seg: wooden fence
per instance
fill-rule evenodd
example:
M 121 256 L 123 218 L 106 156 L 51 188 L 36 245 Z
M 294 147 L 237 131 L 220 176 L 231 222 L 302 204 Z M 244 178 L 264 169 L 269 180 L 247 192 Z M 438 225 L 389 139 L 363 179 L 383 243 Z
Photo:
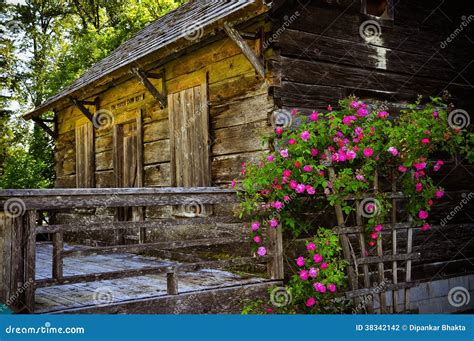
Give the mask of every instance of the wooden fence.
M 198 270 L 204 268 L 219 268 L 238 265 L 266 263 L 270 279 L 277 280 L 283 279 L 283 262 L 281 229 L 270 231 L 267 247 L 269 251 L 263 258 L 254 256 L 190 263 L 184 263 L 174 266 L 157 266 L 138 269 L 69 276 L 63 276 L 64 257 L 99 253 L 103 254 L 117 252 L 136 252 L 150 250 L 169 250 L 186 247 L 206 246 L 247 241 L 240 238 L 213 238 L 146 243 L 144 230 L 183 225 L 216 224 L 241 222 L 230 216 L 218 216 L 183 218 L 166 218 L 146 221 L 142 214 L 140 221 L 120 221 L 83 224 L 79 223 L 38 225 L 38 212 L 105 207 L 118 209 L 128 207 L 145 208 L 143 207 L 185 205 L 196 202 L 202 205 L 235 203 L 237 199 L 234 191 L 224 189 L 204 187 L 206 188 L 138 188 L 19 190 L 0 190 L 0 203 L 3 210 L 0 214 L 0 264 L 2 271 L 1 275 L 0 298 L 18 309 L 34 312 L 35 298 L 35 289 L 49 286 L 97 281 L 163 273 L 167 273 L 167 295 L 179 295 L 178 272 Z M 118 231 L 137 228 L 142 232 L 138 244 L 118 245 L 94 247 L 82 247 L 78 250 L 65 250 L 63 234 L 69 232 L 108 231 Z M 36 279 L 35 272 L 36 242 L 38 234 L 51 234 L 53 243 L 52 278 Z

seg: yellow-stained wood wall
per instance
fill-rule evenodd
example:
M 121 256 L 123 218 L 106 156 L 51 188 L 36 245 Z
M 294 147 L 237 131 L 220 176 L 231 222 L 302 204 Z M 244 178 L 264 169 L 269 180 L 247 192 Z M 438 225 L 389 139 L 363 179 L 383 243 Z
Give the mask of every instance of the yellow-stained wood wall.
M 235 43 L 228 38 L 224 38 L 178 58 L 150 72 L 158 73 L 164 69 L 166 81 L 165 87 L 168 94 L 191 87 L 207 80 L 210 118 L 211 179 L 213 185 L 222 185 L 230 182 L 239 175 L 241 164 L 250 160 L 254 160 L 268 147 L 262 144 L 262 136 L 271 130 L 268 117 L 273 109 L 273 102 L 268 92 L 271 76 L 265 81 L 260 77 Z M 167 108 L 161 109 L 159 104 L 137 79 L 133 78 L 124 83 L 111 86 L 107 91 L 100 94 L 100 109 L 110 112 L 113 118 L 112 124 L 119 124 L 136 119 L 141 109 L 143 118 L 144 158 L 144 186 L 170 186 L 170 135 Z M 86 117 L 73 105 L 57 113 L 59 137 L 56 144 L 56 187 L 76 187 L 76 166 L 75 127 L 88 122 Z M 113 158 L 113 139 L 112 126 L 102 129 L 95 129 L 95 187 L 114 187 Z M 158 90 L 163 93 L 163 82 L 159 79 L 150 79 Z M 249 45 L 254 46 L 257 51 L 260 41 L 248 40 Z M 94 107 L 88 106 L 89 110 L 94 113 Z

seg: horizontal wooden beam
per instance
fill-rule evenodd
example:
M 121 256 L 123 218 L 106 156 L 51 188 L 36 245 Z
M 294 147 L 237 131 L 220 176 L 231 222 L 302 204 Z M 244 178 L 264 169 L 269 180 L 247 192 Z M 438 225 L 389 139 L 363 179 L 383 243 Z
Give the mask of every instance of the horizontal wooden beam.
M 227 23 L 224 23 L 224 29 L 228 36 L 238 45 L 242 52 L 253 66 L 261 77 L 265 79 L 265 67 L 261 60 L 257 57 L 255 53 L 245 41 L 236 29 L 231 26 Z
M 64 257 L 84 256 L 94 254 L 104 254 L 122 252 L 126 251 L 129 252 L 138 252 L 156 249 L 165 250 L 169 250 L 188 247 L 205 246 L 220 245 L 233 243 L 246 242 L 240 238 L 233 239 L 228 237 L 222 238 L 214 238 L 193 240 L 175 241 L 160 242 L 145 244 L 136 244 L 112 246 L 96 247 L 86 247 L 79 249 L 66 250 L 62 253 Z
M 131 72 L 136 76 L 139 80 L 151 94 L 155 99 L 159 101 L 162 108 L 166 107 L 167 103 L 167 100 L 165 96 L 161 94 L 149 80 L 146 73 L 141 70 L 138 68 L 132 68 Z
M 169 228 L 191 225 L 207 225 L 230 224 L 241 224 L 242 220 L 229 216 L 211 216 L 209 217 L 175 218 L 166 218 L 154 220 L 134 222 L 130 221 L 116 221 L 96 223 L 90 223 L 86 224 L 82 223 L 77 223 L 58 225 L 41 226 L 36 229 L 36 234 L 53 234 L 61 232 L 68 232 L 105 231 L 127 229 L 133 229 L 144 228 L 148 229 Z
M 370 264 L 387 262 L 398 261 L 403 261 L 412 260 L 420 258 L 420 253 L 411 253 L 407 254 L 388 255 L 380 256 L 366 257 L 358 258 L 357 261 L 357 265 Z
M 35 286 L 37 288 L 48 287 L 56 285 L 60 285 L 93 282 L 97 281 L 117 279 L 155 274 L 174 272 L 174 267 L 170 266 L 158 266 L 154 267 L 147 267 L 139 269 L 112 271 L 100 273 L 80 275 L 68 276 L 56 279 L 55 278 L 35 280 Z
M 37 117 L 33 117 L 33 121 L 40 127 L 49 135 L 54 139 L 56 139 L 58 138 L 58 134 L 45 124 L 46 121 L 41 119 Z

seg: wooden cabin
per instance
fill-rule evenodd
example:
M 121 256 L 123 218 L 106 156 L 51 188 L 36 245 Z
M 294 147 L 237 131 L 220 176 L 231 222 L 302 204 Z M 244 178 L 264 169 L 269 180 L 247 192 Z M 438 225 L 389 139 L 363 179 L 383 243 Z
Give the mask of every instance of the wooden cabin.
M 242 163 L 255 160 L 272 146 L 262 144 L 261 136 L 271 132 L 275 111 L 297 108 L 304 112 L 336 105 L 338 99 L 354 94 L 364 100 L 385 103 L 390 110 L 396 111 L 419 94 L 433 96 L 449 91 L 456 106 L 470 112 L 474 109 L 473 84 L 474 67 L 471 50 L 474 37 L 470 26 L 471 16 L 467 17 L 469 2 L 369 0 L 351 1 L 347 0 L 203 1 L 195 0 L 156 20 L 87 71 L 80 78 L 25 116 L 43 127 L 55 140 L 56 179 L 55 186 L 59 192 L 50 192 L 48 198 L 90 195 L 111 203 L 103 213 L 118 221 L 145 221 L 155 217 L 186 217 L 186 208 L 172 206 L 182 202 L 170 198 L 168 210 L 158 209 L 127 208 L 123 196 L 133 192 L 142 196 L 158 194 L 161 187 L 223 187 L 239 176 Z M 431 239 L 414 232 L 415 248 L 423 257 L 413 263 L 413 279 L 426 282 L 424 290 L 412 299 L 420 312 L 447 312 L 456 310 L 445 303 L 448 289 L 457 283 L 465 283 L 470 291 L 474 290 L 472 273 L 474 222 L 462 213 L 442 230 L 435 229 Z M 473 190 L 473 167 L 454 160 L 439 176 L 439 181 L 450 194 L 450 205 L 456 205 L 462 193 Z M 189 204 L 194 214 L 203 218 L 231 214 L 218 199 L 205 199 L 200 205 Z M 55 224 L 72 223 L 85 211 L 70 210 L 79 207 L 77 203 L 60 206 L 69 210 L 55 215 Z M 154 237 L 139 230 L 132 235 L 115 233 L 115 242 L 122 243 L 142 242 Z M 271 260 L 274 281 L 282 279 L 283 255 Z M 96 230 L 86 238 L 91 245 L 100 246 L 97 241 L 105 237 Z M 40 118 L 47 112 L 54 112 L 54 125 Z M 124 188 L 112 200 L 107 188 Z M 435 216 L 441 219 L 451 208 L 444 205 Z M 151 196 L 137 200 L 137 205 L 147 206 Z M 178 237 L 188 239 L 188 230 L 183 228 Z M 86 242 L 83 235 L 76 233 L 76 241 Z M 62 246 L 62 237 L 55 237 L 56 246 Z M 33 209 L 52 208 L 31 203 Z M 41 232 L 60 231 L 45 226 Z M 91 189 L 87 192 L 73 192 L 75 188 Z M 169 241 L 162 233 L 157 240 Z M 471 204 L 464 212 L 473 212 Z M 173 276 L 167 283 L 173 287 Z M 149 192 L 138 191 L 144 186 Z M 209 233 L 204 229 L 201 238 Z M 200 197 L 208 198 L 209 192 Z

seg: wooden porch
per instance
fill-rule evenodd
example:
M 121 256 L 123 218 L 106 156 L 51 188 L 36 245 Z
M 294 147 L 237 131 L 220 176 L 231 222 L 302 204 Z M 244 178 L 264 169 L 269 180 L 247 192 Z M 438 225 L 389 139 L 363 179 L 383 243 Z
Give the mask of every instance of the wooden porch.
M 216 188 L 121 188 L 112 189 L 1 190 L 0 195 L 2 205 L 0 238 L 2 275 L 0 298 L 18 312 L 37 313 L 238 313 L 246 300 L 267 293 L 267 288 L 280 282 L 283 276 L 282 238 L 280 232 L 274 231 L 270 234 L 267 257 L 257 257 L 249 252 L 245 255 L 227 255 L 221 259 L 217 258 L 205 259 L 195 249 L 229 245 L 241 245 L 242 250 L 250 244 L 240 221 L 229 215 L 201 215 L 201 207 L 217 204 L 236 204 L 236 196 L 234 191 Z M 171 230 L 183 225 L 207 230 L 209 237 L 158 241 L 149 239 L 149 231 Z M 91 246 L 67 242 L 69 234 L 81 234 L 90 232 L 113 233 L 112 241 L 110 245 Z M 145 207 L 177 206 L 193 209 L 183 217 L 147 218 Z M 60 212 L 85 209 L 90 215 L 89 219 L 81 222 L 56 223 L 55 218 Z M 100 207 L 116 211 L 113 221 L 98 221 L 95 210 Z M 130 221 L 120 221 L 125 209 L 135 211 Z M 125 231 L 137 231 L 137 238 L 131 241 L 125 238 Z

